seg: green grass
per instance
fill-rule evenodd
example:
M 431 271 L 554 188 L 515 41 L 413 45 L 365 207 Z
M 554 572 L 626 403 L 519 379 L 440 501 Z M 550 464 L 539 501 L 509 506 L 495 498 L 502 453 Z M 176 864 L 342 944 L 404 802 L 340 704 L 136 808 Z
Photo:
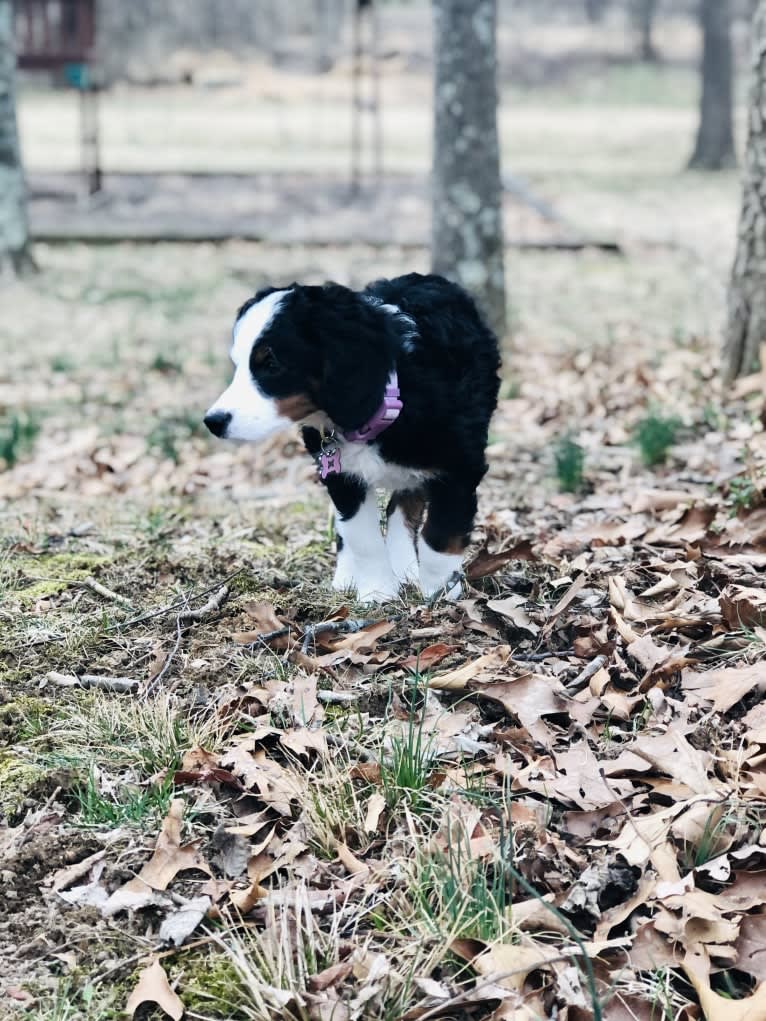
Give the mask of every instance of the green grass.
M 31 412 L 11 411 L 0 419 L 0 462 L 4 462 L 6 468 L 13 467 L 21 457 L 30 452 L 40 429 L 39 417 Z
M 139 825 L 149 821 L 159 822 L 167 815 L 174 793 L 174 788 L 171 776 L 166 777 L 162 782 L 145 788 L 121 787 L 119 794 L 103 792 L 95 769 L 91 768 L 84 784 L 76 785 L 73 791 L 78 813 L 78 822 L 85 827 L 116 827 L 124 824 Z
M 410 704 L 406 724 L 402 733 L 391 736 L 387 755 L 381 763 L 381 776 L 384 794 L 388 805 L 392 807 L 406 801 L 415 812 L 427 807 L 427 793 L 436 762 L 434 737 L 425 730 L 425 716 L 427 696 L 427 679 L 417 673 L 408 681 Z M 422 702 L 421 708 L 417 708 L 417 702 Z
M 666 416 L 659 412 L 651 412 L 638 422 L 633 433 L 633 439 L 639 450 L 642 461 L 648 467 L 653 467 L 666 462 L 670 449 L 675 442 L 681 425 L 680 420 L 674 416 Z
M 557 443 L 554 451 L 555 467 L 559 490 L 566 493 L 576 493 L 582 488 L 585 457 L 584 448 L 568 435 L 561 438 Z

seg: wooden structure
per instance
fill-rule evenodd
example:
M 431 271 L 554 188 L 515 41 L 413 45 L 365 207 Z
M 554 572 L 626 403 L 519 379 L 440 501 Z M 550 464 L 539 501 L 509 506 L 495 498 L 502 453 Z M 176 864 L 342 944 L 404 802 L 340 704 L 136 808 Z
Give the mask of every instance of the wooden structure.
M 17 61 L 19 68 L 36 71 L 46 70 L 59 73 L 67 83 L 78 89 L 80 96 L 81 165 L 88 193 L 93 194 L 101 189 L 102 175 L 100 160 L 98 107 L 98 91 L 94 76 L 96 21 L 96 0 L 13 0 Z

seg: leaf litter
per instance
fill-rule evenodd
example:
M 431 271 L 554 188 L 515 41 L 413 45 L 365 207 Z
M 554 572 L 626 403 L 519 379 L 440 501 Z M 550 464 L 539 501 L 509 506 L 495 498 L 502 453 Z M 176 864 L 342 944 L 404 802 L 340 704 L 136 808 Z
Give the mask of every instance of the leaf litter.
M 463 599 L 426 606 L 415 594 L 376 611 L 344 601 L 321 585 L 331 559 L 317 504 L 244 521 L 237 510 L 220 526 L 204 515 L 158 519 L 140 557 L 122 554 L 107 522 L 82 532 L 74 519 L 13 536 L 20 565 L 10 587 L 11 613 L 24 625 L 30 694 L 48 675 L 163 678 L 165 692 L 57 690 L 61 713 L 110 715 L 139 700 L 169 698 L 178 747 L 169 755 L 127 755 L 126 746 L 147 743 L 146 733 L 113 730 L 54 776 L 50 806 L 11 808 L 1 837 L 3 869 L 20 885 L 26 847 L 44 839 L 71 840 L 74 857 L 35 871 L 35 887 L 67 936 L 120 928 L 129 938 L 100 969 L 129 982 L 119 1009 L 234 1018 L 427 1018 L 650 1017 L 660 1001 L 681 1017 L 766 1019 L 766 970 L 759 950 L 766 935 L 766 584 L 766 528 L 761 489 L 744 484 L 766 473 L 766 448 L 755 389 L 726 406 L 716 396 L 705 350 L 668 346 L 658 363 L 628 345 L 614 364 L 596 352 L 530 352 L 514 396 L 501 401 Z M 60 451 L 48 488 L 78 476 L 89 500 L 149 487 L 154 497 L 194 499 L 211 484 L 243 495 L 254 468 L 241 451 L 214 451 L 194 436 L 165 474 L 120 433 L 107 446 L 82 432 Z M 642 467 L 627 438 L 651 399 L 673 405 L 685 424 L 679 444 L 656 474 Z M 576 419 L 587 454 L 583 491 L 558 495 L 547 475 L 554 440 Z M 156 794 L 157 806 L 140 820 L 84 821 L 81 789 L 94 762 L 101 799 Z M 97 586 L 66 583 L 26 600 L 52 545 L 76 555 L 106 558 L 87 567 Z M 63 749 L 26 703 L 14 748 L 25 766 L 46 770 Z M 298 493 L 311 484 L 292 438 L 272 444 L 255 473 L 267 490 L 282 473 Z M 45 481 L 46 445 L 2 479 L 4 496 L 20 501 Z M 194 980 L 224 962 L 228 984 L 200 1007 Z M 209 599 L 249 557 L 245 577 L 230 579 L 227 601 Z M 97 844 L 73 839 L 86 825 Z M 5 996 L 19 998 L 18 973 Z M 55 937 L 39 958 L 52 959 Z

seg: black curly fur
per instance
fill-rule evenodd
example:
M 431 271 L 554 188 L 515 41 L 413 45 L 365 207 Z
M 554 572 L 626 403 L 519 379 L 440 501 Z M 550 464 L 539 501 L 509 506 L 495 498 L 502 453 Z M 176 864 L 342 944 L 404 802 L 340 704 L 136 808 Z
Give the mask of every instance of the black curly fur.
M 288 290 L 276 315 L 259 338 L 257 347 L 268 344 L 273 356 L 265 367 L 251 359 L 251 370 L 262 393 L 279 399 L 303 393 L 342 430 L 357 429 L 369 420 L 379 407 L 390 370 L 397 369 L 404 407 L 397 421 L 373 441 L 385 462 L 435 473 L 425 487 L 430 510 L 423 537 L 438 551 L 467 541 L 476 508 L 475 490 L 486 471 L 485 453 L 489 423 L 497 401 L 500 363 L 497 340 L 480 315 L 472 298 L 459 286 L 439 276 L 413 273 L 393 279 L 375 281 L 358 293 L 334 282 L 319 286 L 292 285 L 261 290 L 239 310 L 238 317 L 274 290 Z M 360 488 L 342 475 L 328 488 L 337 505 Z M 317 452 L 320 440 L 316 429 L 304 429 L 304 440 L 310 453 Z M 395 305 L 403 314 L 395 314 L 381 305 Z

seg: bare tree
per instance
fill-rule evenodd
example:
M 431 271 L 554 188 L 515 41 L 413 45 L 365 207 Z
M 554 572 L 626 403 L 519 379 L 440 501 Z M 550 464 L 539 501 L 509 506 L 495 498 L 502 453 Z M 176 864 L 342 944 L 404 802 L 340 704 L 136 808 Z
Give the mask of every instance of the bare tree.
M 585 12 L 589 22 L 596 23 L 603 19 L 609 0 L 584 0 L 585 4 Z
M 639 36 L 639 53 L 642 60 L 647 61 L 656 61 L 658 57 L 653 38 L 654 22 L 658 4 L 658 0 L 633 0 L 634 8 L 634 16 Z
M 432 235 L 432 270 L 454 279 L 475 295 L 493 329 L 502 337 L 506 327 L 506 314 L 500 161 L 497 122 L 496 0 L 433 0 L 435 61 Z
M 766 108 L 766 0 L 759 0 L 752 27 L 752 77 L 748 108 L 749 127 L 744 169 L 743 190 L 737 247 L 729 290 L 728 321 L 722 355 L 722 369 L 725 381 L 730 382 L 738 376 L 757 370 L 761 346 L 766 342 L 766 120 L 763 113 Z
M 0 0 L 0 275 L 20 272 L 33 266 L 30 248 L 26 204 L 26 192 L 19 145 L 16 116 L 15 89 L 15 52 L 13 34 L 12 0 Z
M 703 35 L 703 52 L 701 70 L 702 81 L 700 115 L 696 144 L 688 166 L 696 169 L 719 170 L 736 166 L 733 125 L 733 61 L 731 35 L 731 0 L 700 0 L 699 14 Z

